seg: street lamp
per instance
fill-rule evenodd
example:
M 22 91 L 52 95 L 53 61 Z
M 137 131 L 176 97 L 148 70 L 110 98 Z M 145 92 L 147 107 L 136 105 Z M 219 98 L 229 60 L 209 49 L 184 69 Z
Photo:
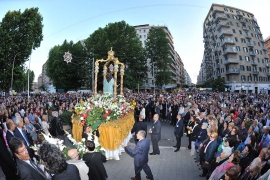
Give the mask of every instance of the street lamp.
M 241 83 L 241 93 L 243 92 L 243 87 L 245 86 L 242 86 L 242 85 L 244 82 L 244 80 L 242 80 Z
M 13 83 L 13 77 L 14 63 L 17 55 L 21 53 L 19 51 L 14 57 L 12 69 L 12 73 L 11 82 L 11 86 L 10 90 L 12 93 Z

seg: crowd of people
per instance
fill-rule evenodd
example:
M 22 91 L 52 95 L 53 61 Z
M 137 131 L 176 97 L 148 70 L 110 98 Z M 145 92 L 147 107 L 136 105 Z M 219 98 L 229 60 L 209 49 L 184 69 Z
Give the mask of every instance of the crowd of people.
M 268 95 L 264 94 L 224 93 L 203 93 L 193 92 L 184 96 L 181 94 L 161 94 L 153 98 L 149 102 L 149 96 L 146 98 L 139 99 L 139 103 L 135 112 L 135 118 L 145 112 L 145 121 L 150 120 L 155 113 L 160 114 L 160 121 L 169 121 L 171 125 L 175 127 L 174 133 L 176 138 L 175 152 L 179 151 L 181 144 L 181 137 L 185 134 L 189 140 L 189 144 L 186 148 L 197 163 L 198 169 L 202 171 L 200 177 L 205 177 L 210 180 L 217 180 L 221 179 L 232 180 L 245 180 L 268 179 L 270 172 L 270 137 L 269 133 L 270 129 L 270 99 Z
M 269 96 L 264 94 L 225 93 L 185 92 L 185 94 L 176 92 L 155 94 L 149 93 L 124 93 L 128 102 L 136 101 L 136 107 L 134 113 L 134 119 L 139 122 L 154 120 L 153 126 L 149 131 L 145 125 L 140 125 L 132 130 L 136 135 L 135 139 L 137 143 L 146 137 L 147 132 L 151 134 L 153 149 L 152 155 L 160 155 L 158 144 L 161 137 L 161 121 L 167 121 L 173 126 L 177 144 L 175 145 L 176 153 L 180 150 L 182 136 L 187 136 L 190 144 L 185 148 L 190 151 L 190 155 L 198 164 L 198 171 L 202 171 L 200 176 L 212 180 L 217 180 L 221 179 L 232 180 L 236 179 L 245 180 L 268 179 L 270 163 L 270 100 Z M 89 153 L 84 155 L 80 161 L 78 153 L 74 148 L 69 154 L 70 160 L 66 162 L 62 152 L 52 145 L 44 142 L 36 153 L 29 146 L 41 143 L 42 139 L 39 132 L 50 133 L 56 137 L 65 136 L 58 116 L 65 111 L 72 111 L 77 101 L 86 99 L 91 95 L 87 94 L 81 95 L 51 94 L 49 95 L 31 96 L 29 103 L 26 97 L 3 97 L 0 101 L 0 120 L 2 128 L 0 134 L 1 149 L 0 162 L 1 167 L 7 179 L 18 179 L 22 176 L 29 176 L 28 171 L 23 170 L 25 163 L 36 170 L 36 175 L 41 178 L 63 179 L 71 172 L 73 176 L 80 177 L 86 174 L 90 179 L 96 175 L 90 170 L 94 168 L 92 162 L 99 163 L 100 180 L 108 177 L 103 164 L 107 159 L 101 154 L 91 154 L 95 146 L 92 141 L 87 141 Z M 32 162 L 42 162 L 48 173 L 46 174 L 35 165 L 31 165 Z M 84 136 L 89 133 L 89 127 L 84 127 Z M 147 170 L 149 179 L 154 179 L 151 171 Z M 131 149 L 125 148 L 127 152 L 132 153 Z M 137 133 L 142 130 L 140 134 L 138 139 Z M 49 156 L 52 152 L 56 153 Z

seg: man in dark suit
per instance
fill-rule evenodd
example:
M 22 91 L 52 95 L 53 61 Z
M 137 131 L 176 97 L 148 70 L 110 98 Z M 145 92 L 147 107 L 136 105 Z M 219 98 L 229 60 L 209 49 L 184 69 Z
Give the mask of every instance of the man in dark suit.
M 138 141 L 138 140 L 136 136 L 139 130 L 145 130 L 143 131 L 147 132 L 147 125 L 144 121 L 143 123 L 143 115 L 140 115 L 139 117 L 139 121 L 135 123 L 131 131 L 131 133 L 134 133 L 135 131 L 135 135 L 133 136 L 135 143 L 136 145 Z
M 16 158 L 16 162 L 19 172 L 20 179 L 31 179 L 46 180 L 48 179 L 42 170 L 36 165 L 34 161 L 31 160 L 26 147 L 23 140 L 22 140 L 19 138 L 15 137 L 11 139 L 10 144 L 10 148 L 12 152 Z
M 6 135 L 6 139 L 9 145 L 10 140 L 14 137 L 15 137 L 14 132 L 14 131 L 16 127 L 15 123 L 11 120 L 7 120 L 6 124 L 8 131 L 7 129 Z
M 176 138 L 177 143 L 176 146 L 173 146 L 177 148 L 174 152 L 176 152 L 180 150 L 181 143 L 181 139 L 183 135 L 183 121 L 180 114 L 177 115 L 177 120 L 176 125 L 174 130 L 174 134 Z
M 156 113 L 153 117 L 153 119 L 154 123 L 152 127 L 149 131 L 149 132 L 151 135 L 151 139 L 153 148 L 153 152 L 149 154 L 152 155 L 159 155 L 160 153 L 160 152 L 159 148 L 158 143 L 161 139 L 161 124 L 159 120 L 159 115 L 157 114 Z
M 135 148 L 135 149 L 132 150 L 131 148 L 127 147 L 127 145 L 123 143 L 122 145 L 126 148 L 125 149 L 126 153 L 130 155 L 130 156 L 134 158 L 135 173 L 135 177 L 130 178 L 133 180 L 140 180 L 141 178 L 140 170 L 141 172 L 142 168 L 147 176 L 146 177 L 146 178 L 152 180 L 154 180 L 151 170 L 147 163 L 148 163 L 148 154 L 150 147 L 150 142 L 149 140 L 145 138 L 146 134 L 146 132 L 142 130 L 140 130 L 136 135 L 138 140 L 139 140 Z
M 21 117 L 16 117 L 14 121 L 17 127 L 15 128 L 14 132 L 14 136 L 19 138 L 23 140 L 25 145 L 26 146 L 28 147 L 32 145 L 32 144 L 27 135 L 24 129 L 23 128 L 23 121 Z
M 1 128 L 0 131 L 0 166 L 2 170 L 6 177 L 6 180 L 16 180 L 20 178 L 17 175 L 17 169 L 14 161 L 11 157 L 9 151 L 7 149 L 6 144 L 4 140 L 3 134 L 3 130 Z

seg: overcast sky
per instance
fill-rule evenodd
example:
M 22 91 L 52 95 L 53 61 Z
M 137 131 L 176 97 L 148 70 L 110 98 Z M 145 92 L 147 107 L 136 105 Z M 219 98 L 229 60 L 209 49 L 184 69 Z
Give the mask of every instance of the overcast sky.
M 33 51 L 30 69 L 35 71 L 35 82 L 41 73 L 42 65 L 47 61 L 49 49 L 58 44 L 62 44 L 65 39 L 69 40 L 77 41 L 86 38 L 97 29 L 100 27 L 104 27 L 111 22 L 125 21 L 132 26 L 144 24 L 157 25 L 167 25 L 174 39 L 174 47 L 179 54 L 184 64 L 184 66 L 191 78 L 193 83 L 196 83 L 199 70 L 203 55 L 204 46 L 203 41 L 203 30 L 202 26 L 205 18 L 210 8 L 212 3 L 223 4 L 239 8 L 250 12 L 254 14 L 257 20 L 264 38 L 270 36 L 270 26 L 269 15 L 270 0 L 261 0 L 257 1 L 251 0 L 218 0 L 214 2 L 209 0 L 194 0 L 190 1 L 176 0 L 146 0 L 129 1 L 123 0 L 107 1 L 101 0 L 97 1 L 81 0 L 0 0 L 0 13 L 1 21 L 8 10 L 24 10 L 25 8 L 38 7 L 40 12 L 43 17 L 43 22 L 44 26 L 43 31 L 44 38 L 39 48 Z

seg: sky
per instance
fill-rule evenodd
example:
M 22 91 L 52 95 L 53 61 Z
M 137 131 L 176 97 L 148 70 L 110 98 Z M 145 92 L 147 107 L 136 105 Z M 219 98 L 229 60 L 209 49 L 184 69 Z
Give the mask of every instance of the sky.
M 56 45 L 62 44 L 65 39 L 76 42 L 82 39 L 86 39 L 92 33 L 100 27 L 105 27 L 108 23 L 112 23 L 124 20 L 131 26 L 146 24 L 155 25 L 166 25 L 169 29 L 173 37 L 175 50 L 177 51 L 181 58 L 187 71 L 192 79 L 192 83 L 196 83 L 202 60 L 204 48 L 203 39 L 203 23 L 212 3 L 223 4 L 252 12 L 257 20 L 264 38 L 270 37 L 270 30 L 269 15 L 267 16 L 270 5 L 270 0 L 261 0 L 257 1 L 251 0 L 218 0 L 214 1 L 206 0 L 191 0 L 187 1 L 181 0 L 135 0 L 116 0 L 114 1 L 96 0 L 21 0 L 0 0 L 0 22 L 8 11 L 19 10 L 24 11 L 25 8 L 38 7 L 40 12 L 43 17 L 43 33 L 44 37 L 40 47 L 33 51 L 31 58 L 30 69 L 35 71 L 35 82 L 42 71 L 42 65 L 47 61 L 49 50 Z

